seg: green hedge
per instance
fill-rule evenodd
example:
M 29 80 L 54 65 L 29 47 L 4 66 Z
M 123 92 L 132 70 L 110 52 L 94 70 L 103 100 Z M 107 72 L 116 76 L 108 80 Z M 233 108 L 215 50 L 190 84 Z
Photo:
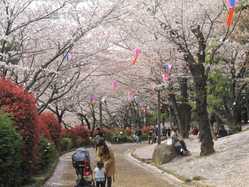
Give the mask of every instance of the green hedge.
M 19 186 L 22 181 L 22 178 L 20 177 L 21 169 L 21 153 L 22 139 L 20 135 L 18 134 L 13 126 L 13 122 L 10 117 L 6 114 L 2 113 L 0 113 L 0 182 L 1 186 L 13 186 L 11 187 Z
M 113 134 L 109 135 L 106 139 L 112 143 L 130 143 L 134 142 L 133 138 L 124 133 L 125 134 L 114 133 L 116 134 Z
M 73 147 L 71 138 L 64 137 L 63 139 L 62 137 L 60 144 L 62 153 L 63 152 L 68 151 L 72 149 L 72 147 Z
M 58 151 L 57 153 L 56 146 L 54 144 L 49 142 L 45 137 L 41 137 L 38 147 L 38 160 L 39 160 L 36 165 L 37 172 L 38 170 L 39 172 L 37 173 L 42 173 L 46 171 L 47 169 L 51 167 L 51 166 L 55 161 L 58 156 Z

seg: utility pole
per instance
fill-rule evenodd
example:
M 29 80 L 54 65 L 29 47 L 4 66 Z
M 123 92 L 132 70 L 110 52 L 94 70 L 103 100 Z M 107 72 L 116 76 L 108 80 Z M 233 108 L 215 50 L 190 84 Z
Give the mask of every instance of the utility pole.
M 99 103 L 99 115 L 100 125 L 99 123 L 101 129 L 103 125 L 102 111 L 102 100 L 100 100 Z
M 161 144 L 161 124 L 160 120 L 161 122 L 160 117 L 160 89 L 158 89 L 157 92 L 158 105 L 157 108 L 157 116 L 158 130 L 158 144 Z

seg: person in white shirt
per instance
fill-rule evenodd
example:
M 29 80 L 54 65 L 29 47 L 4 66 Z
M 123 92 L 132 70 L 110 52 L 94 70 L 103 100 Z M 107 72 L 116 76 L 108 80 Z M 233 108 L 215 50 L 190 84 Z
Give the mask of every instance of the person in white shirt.
M 94 170 L 94 176 L 96 184 L 96 187 L 105 187 L 105 172 L 104 163 L 100 161 L 97 162 L 97 166 Z

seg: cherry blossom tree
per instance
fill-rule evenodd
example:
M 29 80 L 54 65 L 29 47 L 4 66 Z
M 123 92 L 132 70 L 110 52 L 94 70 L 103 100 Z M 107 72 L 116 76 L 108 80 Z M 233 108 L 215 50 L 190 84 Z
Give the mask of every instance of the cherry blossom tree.
M 104 27 L 122 15 L 122 11 L 116 12 L 121 8 L 122 1 L 110 1 L 106 2 L 92 1 L 69 1 L 71 2 L 60 0 L 51 2 L 47 1 L 26 0 L 24 1 L 17 0 L 13 1 L 3 0 L 0 5 L 2 14 L 1 23 L 1 53 L 0 57 L 1 65 L 1 72 L 4 77 L 12 79 L 18 84 L 22 84 L 30 91 L 35 92 L 38 102 L 40 112 L 44 111 L 52 103 L 61 99 L 70 93 L 73 88 L 82 81 L 86 80 L 94 70 L 97 62 L 99 62 L 96 57 L 102 52 L 108 48 L 108 44 L 107 40 L 109 36 Z
M 183 69 L 187 68 L 193 78 L 195 89 L 196 108 L 200 130 L 201 150 L 201 155 L 207 155 L 214 152 L 209 122 L 207 107 L 207 88 L 206 90 L 208 76 L 210 69 L 210 65 L 218 51 L 224 44 L 233 32 L 237 22 L 235 18 L 234 24 L 231 28 L 227 29 L 225 25 L 225 4 L 221 1 L 183 1 L 152 1 L 148 0 L 135 3 L 130 2 L 130 7 L 134 8 L 131 14 L 133 19 L 127 19 L 128 25 L 120 28 L 129 32 L 122 32 L 121 42 L 117 45 L 128 49 L 138 45 L 143 49 L 144 59 L 142 60 L 149 62 L 160 62 L 160 55 L 162 60 L 167 60 L 170 48 L 176 49 L 177 63 L 172 65 L 180 67 L 176 73 L 176 77 L 185 76 L 180 74 Z M 237 14 L 238 19 L 242 13 L 240 9 Z M 154 72 L 160 72 L 160 70 L 154 68 Z M 156 64 L 151 63 L 153 67 Z M 187 67 L 183 64 L 186 63 Z

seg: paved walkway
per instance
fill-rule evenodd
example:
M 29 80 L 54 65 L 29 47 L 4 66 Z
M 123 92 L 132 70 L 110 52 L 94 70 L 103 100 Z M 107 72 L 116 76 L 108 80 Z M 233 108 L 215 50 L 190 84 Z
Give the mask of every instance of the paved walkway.
M 216 153 L 210 156 L 206 157 L 200 157 L 200 143 L 197 137 L 191 137 L 185 141 L 189 150 L 191 151 L 192 155 L 187 157 L 180 157 L 176 158 L 169 163 L 162 165 L 162 169 L 163 168 L 177 175 L 182 176 L 186 179 L 191 179 L 196 178 L 201 179 L 202 184 L 209 184 L 213 186 L 226 187 L 248 187 L 249 185 L 249 143 L 249 131 L 245 131 L 238 134 L 218 139 L 215 143 L 215 147 Z M 136 149 L 134 153 L 138 158 L 143 159 L 152 159 L 153 150 L 156 144 L 152 145 L 148 145 L 144 147 Z
M 73 153 L 74 152 L 70 152 L 60 157 L 59 162 L 53 175 L 46 183 L 44 186 L 47 187 L 72 187 L 75 185 L 76 177 L 75 171 L 73 167 L 72 166 L 72 161 L 71 157 Z
M 164 175 L 159 169 L 159 171 L 154 168 L 149 168 L 142 163 L 138 163 L 133 159 L 129 155 L 129 150 L 143 146 L 145 146 L 141 144 L 124 144 L 120 145 L 112 145 L 111 147 L 114 151 L 116 160 L 117 170 L 117 175 L 113 187 L 180 187 L 179 185 L 169 184 L 166 177 Z M 73 187 L 75 183 L 76 176 L 71 161 L 71 157 L 72 153 L 69 153 L 62 156 L 54 174 L 47 182 L 44 187 Z M 94 156 L 95 151 L 90 148 L 91 160 L 94 161 L 95 155 Z M 95 165 L 92 163 L 92 167 Z

